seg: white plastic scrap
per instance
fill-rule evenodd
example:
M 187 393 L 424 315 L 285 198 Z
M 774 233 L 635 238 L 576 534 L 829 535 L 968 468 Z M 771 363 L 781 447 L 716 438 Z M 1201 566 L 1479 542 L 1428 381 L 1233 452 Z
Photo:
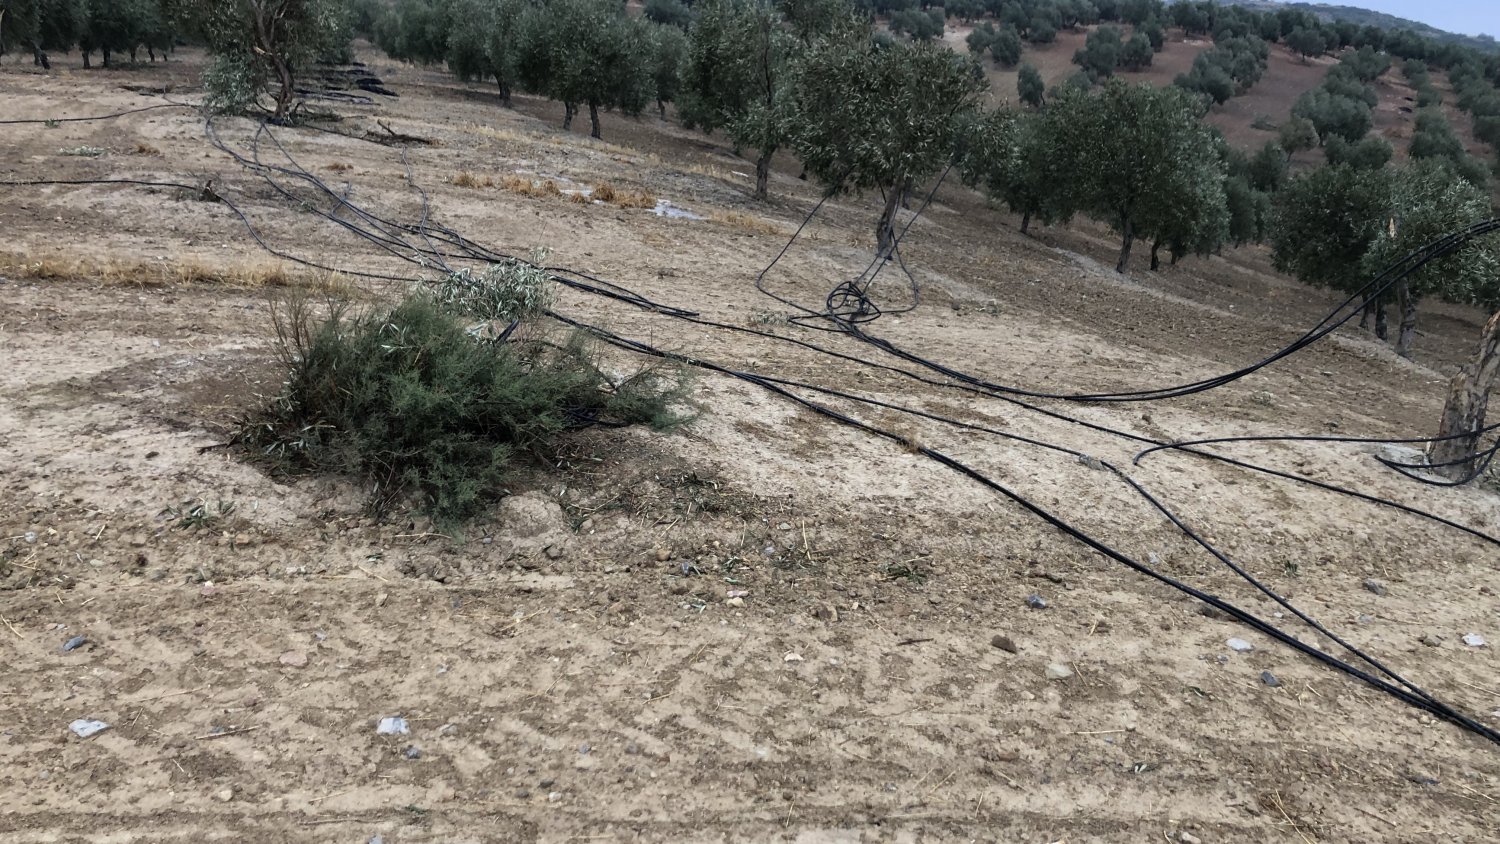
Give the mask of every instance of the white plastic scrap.
M 101 721 L 88 719 L 80 719 L 72 722 L 69 727 L 72 732 L 81 738 L 89 738 L 110 728 L 109 724 Z
M 396 717 L 384 717 L 380 721 L 377 727 L 377 733 L 381 735 L 404 735 L 409 734 L 409 726 L 407 722 L 404 718 Z

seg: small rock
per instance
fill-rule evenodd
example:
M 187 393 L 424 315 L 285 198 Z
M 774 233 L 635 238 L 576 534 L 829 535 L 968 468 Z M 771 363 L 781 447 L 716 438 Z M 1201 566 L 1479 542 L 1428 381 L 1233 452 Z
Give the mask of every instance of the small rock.
M 548 794 L 548 801 L 554 803 L 559 802 L 563 795 L 559 792 L 553 791 Z
M 1250 652 L 1254 650 L 1254 646 L 1250 643 L 1244 640 L 1237 638 L 1231 638 L 1226 640 L 1226 644 L 1230 649 L 1240 653 Z
M 839 612 L 833 605 L 822 605 L 814 610 L 813 614 L 815 618 L 826 622 L 835 623 L 839 621 Z
M 1357 623 L 1364 625 L 1369 624 L 1374 622 L 1374 618 L 1367 614 L 1360 614 L 1356 619 Z
M 540 781 L 538 785 L 543 789 L 551 789 L 555 784 L 555 779 L 549 778 Z
M 234 796 L 234 790 L 231 788 L 226 788 L 216 792 L 216 798 L 222 802 L 229 802 L 233 800 Z
M 218 590 L 215 584 L 211 582 L 205 582 L 200 588 L 200 595 L 203 597 L 210 597 L 216 594 Z
M 410 730 L 406 719 L 399 717 L 382 717 L 377 726 L 377 734 L 384 735 L 404 735 L 409 734 Z
M 517 790 L 515 794 L 517 798 L 522 799 L 528 799 L 531 795 L 529 789 L 522 788 Z
M 1474 633 L 1470 633 L 1463 636 L 1463 642 L 1468 646 L 1476 648 L 1482 648 L 1487 646 L 1487 642 L 1481 635 Z
M 669 592 L 674 595 L 686 595 L 690 590 L 688 584 L 679 580 L 672 583 L 669 587 Z
M 1416 771 L 1410 771 L 1405 774 L 1405 778 L 1411 782 L 1420 785 L 1439 785 L 1439 780 L 1427 773 Z
M 624 748 L 624 753 L 628 755 L 639 755 L 641 751 L 639 746 L 635 743 L 627 743 Z
M 253 539 L 248 533 L 238 533 L 234 539 L 234 546 L 242 548 L 253 545 Z
M 725 604 L 730 607 L 743 607 L 745 603 L 744 599 L 740 597 L 726 599 Z
M 1096 458 L 1085 454 L 1078 457 L 1078 462 L 1091 469 L 1098 471 L 1104 471 L 1106 467 L 1103 462 Z
M 1429 633 L 1422 636 L 1420 640 L 1421 643 L 1426 646 L 1436 648 L 1441 646 L 1442 638 L 1435 634 Z
M 563 555 L 563 550 L 561 546 L 554 544 L 546 547 L 544 552 L 548 559 L 553 560 L 559 560 Z
M 1060 663 L 1049 663 L 1045 669 L 1045 676 L 1050 680 L 1060 680 L 1073 676 L 1073 670 L 1067 665 Z
M 308 658 L 305 652 L 294 650 L 289 650 L 281 655 L 279 659 L 280 663 L 287 666 L 295 668 L 304 668 L 308 663 Z
M 382 592 L 376 596 L 375 603 L 377 608 L 383 607 L 388 602 L 388 593 Z
M 1178 840 L 1184 844 L 1202 844 L 1201 839 L 1188 832 L 1184 831 L 1179 833 Z
M 726 597 L 729 598 L 742 598 L 747 597 L 751 594 L 748 590 L 738 589 L 728 590 Z
M 782 531 L 788 531 L 792 529 L 792 525 L 788 522 L 784 522 L 778 523 L 778 529 Z
M 1262 682 L 1267 686 L 1273 688 L 1281 686 L 1281 681 L 1271 672 L 1268 670 L 1262 672 L 1261 677 Z
M 656 549 L 655 556 L 658 562 L 665 562 L 669 559 L 671 555 L 669 550 L 665 548 Z
M 405 749 L 404 754 L 405 758 L 409 760 L 416 760 L 421 759 L 423 754 L 421 750 L 415 746 L 409 746 Z
M 1049 607 L 1049 602 L 1039 595 L 1034 593 L 1028 596 L 1025 601 L 1030 608 L 1040 610 L 1045 609 Z
M 1383 597 L 1387 594 L 1387 590 L 1384 584 L 1374 578 L 1369 579 L 1365 579 L 1362 584 L 1365 589 L 1375 595 Z
M 802 662 L 805 660 L 801 655 L 794 652 L 787 652 L 783 658 L 784 663 Z
M 80 719 L 72 722 L 68 727 L 73 733 L 81 738 L 88 738 L 111 728 L 109 724 L 98 720 Z
M 141 533 L 136 533 L 131 536 L 130 543 L 133 547 L 141 547 L 147 544 L 148 540 L 145 534 Z
M 62 647 L 62 652 L 69 652 L 79 648 L 89 641 L 85 636 L 79 635 L 69 639 Z
M 580 755 L 586 755 L 590 753 L 592 749 L 590 744 L 585 743 L 579 746 L 579 751 Z
M 368 839 L 367 844 L 384 844 L 384 838 L 379 834 L 377 834 Z
M 446 737 L 450 737 L 456 735 L 458 732 L 458 727 L 453 724 L 445 724 L 439 728 L 438 732 L 439 736 Z
M 1012 654 L 1018 653 L 1018 648 L 1014 641 L 1008 636 L 996 634 L 991 640 L 992 646 Z

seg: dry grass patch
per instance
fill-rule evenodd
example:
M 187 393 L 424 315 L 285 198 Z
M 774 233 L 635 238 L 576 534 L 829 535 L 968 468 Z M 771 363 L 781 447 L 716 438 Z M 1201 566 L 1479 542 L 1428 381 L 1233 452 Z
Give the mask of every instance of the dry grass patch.
M 640 190 L 628 190 L 619 188 L 607 181 L 596 182 L 592 189 L 591 198 L 607 204 L 611 204 L 623 208 L 654 208 L 657 201 L 655 196 L 648 191 Z
M 352 286 L 350 280 L 341 273 L 301 268 L 276 261 L 249 262 L 224 265 L 189 259 L 174 261 L 148 261 L 113 259 L 77 259 L 53 254 L 43 255 L 11 253 L 0 255 L 0 275 L 18 279 L 42 280 L 91 281 L 110 286 L 152 287 L 198 285 L 240 288 L 292 288 L 346 293 Z
M 712 210 L 707 216 L 711 221 L 752 233 L 784 237 L 789 234 L 788 230 L 780 224 L 745 212 Z
M 554 180 L 546 179 L 535 181 L 525 177 L 516 175 L 506 175 L 501 178 L 499 186 L 506 191 L 539 198 L 556 197 L 562 195 L 562 191 Z
M 344 162 L 336 162 L 326 165 L 326 169 L 330 171 L 339 173 L 351 171 L 353 166 Z
M 450 178 L 450 183 L 457 187 L 475 189 L 485 187 L 494 187 L 493 176 L 482 176 L 466 171 L 461 171 Z
M 158 156 L 162 153 L 157 147 L 145 142 L 139 142 L 135 144 L 134 153 L 140 155 Z

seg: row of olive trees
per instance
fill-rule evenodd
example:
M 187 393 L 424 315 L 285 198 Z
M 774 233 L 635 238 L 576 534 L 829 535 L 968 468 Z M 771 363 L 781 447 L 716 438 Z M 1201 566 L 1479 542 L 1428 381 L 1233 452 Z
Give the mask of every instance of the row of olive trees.
M 164 59 L 173 47 L 177 36 L 178 3 L 173 0 L 0 0 L 0 53 L 20 50 L 29 54 L 36 65 L 51 69 L 51 54 L 79 49 L 85 69 L 92 66 L 92 53 L 100 53 L 104 67 L 113 66 L 116 54 L 128 53 L 133 63 L 143 48 L 154 62 L 159 53 Z
M 1063 222 L 1079 213 L 1110 224 L 1121 237 L 1116 271 L 1125 272 L 1137 239 L 1151 243 L 1151 266 L 1157 269 L 1162 246 L 1174 257 L 1213 252 L 1225 243 L 1259 240 L 1267 202 L 1235 171 L 1244 169 L 1216 131 L 1202 121 L 1202 103 L 1179 88 L 1161 89 L 1114 80 L 1094 90 L 1068 84 L 1059 88 L 1040 112 L 999 110 L 981 116 L 966 134 L 962 160 L 963 177 L 1021 216 L 1021 231 L 1027 232 L 1032 221 Z

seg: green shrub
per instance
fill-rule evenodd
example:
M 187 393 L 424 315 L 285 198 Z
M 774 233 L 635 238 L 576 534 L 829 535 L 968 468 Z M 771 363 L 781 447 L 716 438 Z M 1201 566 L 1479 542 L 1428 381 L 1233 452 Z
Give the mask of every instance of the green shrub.
M 274 314 L 278 354 L 288 373 L 281 392 L 267 408 L 241 423 L 238 440 L 277 470 L 292 473 L 331 473 L 358 479 L 370 487 L 370 508 L 378 514 L 404 498 L 445 526 L 452 526 L 474 516 L 498 493 L 517 459 L 546 456 L 562 434 L 589 426 L 646 423 L 663 430 L 686 420 L 671 408 L 687 389 L 679 370 L 648 369 L 623 379 L 612 378 L 601 369 L 587 335 L 575 331 L 554 342 L 536 325 L 504 342 L 467 324 L 475 318 L 500 320 L 541 307 L 529 290 L 509 301 L 469 274 L 467 282 L 450 279 L 435 291 L 410 294 L 393 308 L 372 308 L 356 314 L 337 302 L 321 317 L 305 299 L 289 299 Z M 512 271 L 494 290 L 516 290 L 521 275 Z

